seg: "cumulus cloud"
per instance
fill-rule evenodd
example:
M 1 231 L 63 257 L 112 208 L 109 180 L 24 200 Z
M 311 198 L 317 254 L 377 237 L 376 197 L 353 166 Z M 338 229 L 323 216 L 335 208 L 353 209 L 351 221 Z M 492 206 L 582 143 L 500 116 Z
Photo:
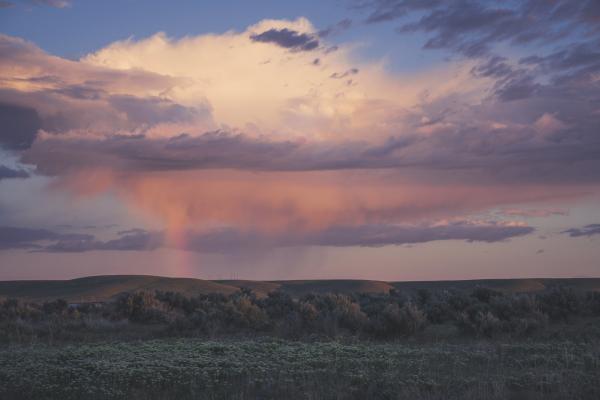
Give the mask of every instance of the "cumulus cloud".
M 340 227 L 363 227 L 413 223 L 420 220 L 465 215 L 489 208 L 577 195 L 596 189 L 600 179 L 600 146 L 596 136 L 600 120 L 593 44 L 564 51 L 557 49 L 520 60 L 488 49 L 477 51 L 479 39 L 491 33 L 487 25 L 505 30 L 497 21 L 515 19 L 514 13 L 479 6 L 466 9 L 462 18 L 452 3 L 430 2 L 401 2 L 390 18 L 420 10 L 425 21 L 405 29 L 433 35 L 432 47 L 450 49 L 464 56 L 415 73 L 391 73 L 383 60 L 364 60 L 355 51 L 356 43 L 339 43 L 333 52 L 327 38 L 350 23 L 319 30 L 306 19 L 262 21 L 243 30 L 173 39 L 162 32 L 140 40 L 131 39 L 115 42 L 76 61 L 55 57 L 24 40 L 0 35 L 0 101 L 32 117 L 19 120 L 18 113 L 8 112 L 7 117 L 20 133 L 2 131 L 0 139 L 27 163 L 36 166 L 36 173 L 57 176 L 52 186 L 82 196 L 110 193 L 132 209 L 141 210 L 164 225 L 164 242 L 173 243 L 173 235 L 192 230 L 207 232 L 215 227 L 230 226 L 238 232 L 280 232 L 324 232 L 336 226 L 336 238 L 344 232 Z M 55 242 L 56 250 L 144 246 L 148 237 L 134 232 L 110 244 L 97 240 Z M 520 44 L 516 36 L 500 33 L 488 42 Z M 431 26 L 428 18 L 444 20 Z M 315 242 L 330 240 L 322 235 Z
M 502 57 L 494 57 L 481 64 L 457 64 L 407 77 L 389 74 L 379 62 L 355 63 L 347 47 L 334 53 L 320 52 L 316 67 L 314 55 L 288 51 L 280 46 L 266 46 L 249 38 L 271 30 L 295 32 L 299 35 L 316 35 L 318 31 L 305 18 L 294 21 L 265 20 L 240 33 L 232 32 L 173 40 L 161 33 L 142 40 L 117 42 L 76 62 L 48 56 L 32 44 L 4 36 L 0 50 L 8 56 L 0 65 L 7 72 L 0 97 L 25 104 L 39 113 L 43 133 L 24 159 L 40 166 L 40 172 L 58 173 L 86 166 L 143 169 L 244 168 L 262 170 L 293 170 L 420 167 L 435 171 L 443 168 L 476 170 L 493 180 L 596 181 L 599 151 L 594 128 L 600 121 L 593 102 L 583 101 L 575 108 L 573 96 L 594 97 L 594 85 L 571 81 L 558 85 L 543 85 L 531 80 L 527 70 Z M 486 99 L 486 86 L 502 100 Z

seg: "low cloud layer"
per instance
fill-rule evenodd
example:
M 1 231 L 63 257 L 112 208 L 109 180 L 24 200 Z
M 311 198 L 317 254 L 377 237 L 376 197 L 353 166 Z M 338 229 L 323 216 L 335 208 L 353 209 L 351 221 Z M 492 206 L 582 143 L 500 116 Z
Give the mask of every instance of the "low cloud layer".
M 231 228 L 220 228 L 205 232 L 186 231 L 180 234 L 177 241 L 172 241 L 165 232 L 154 232 L 138 229 L 120 232 L 117 238 L 103 242 L 88 234 L 63 234 L 43 229 L 0 227 L 0 249 L 29 249 L 37 251 L 58 252 L 117 251 L 150 251 L 162 247 L 173 247 L 183 250 L 211 253 L 237 253 L 247 251 L 265 250 L 278 247 L 318 246 L 348 247 L 353 246 L 376 247 L 394 245 L 412 244 L 443 240 L 463 240 L 469 242 L 497 242 L 532 233 L 534 229 L 528 226 L 508 223 L 490 222 L 457 221 L 434 224 L 406 225 L 380 225 L 334 226 L 321 231 L 305 232 L 288 232 L 282 235 L 273 235 L 252 231 L 241 231 Z
M 43 229 L 28 228 L 0 226 L 0 249 L 44 249 L 43 242 L 50 241 L 58 242 L 59 241 L 88 241 L 93 239 L 93 235 L 83 234 L 65 234 Z

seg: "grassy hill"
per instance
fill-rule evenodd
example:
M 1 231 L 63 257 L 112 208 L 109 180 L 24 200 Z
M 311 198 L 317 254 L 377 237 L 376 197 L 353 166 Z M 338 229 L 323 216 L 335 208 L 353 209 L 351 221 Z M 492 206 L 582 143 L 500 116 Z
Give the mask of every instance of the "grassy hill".
M 541 278 L 537 279 L 503 279 L 444 281 L 389 282 L 366 280 L 300 280 L 278 281 L 225 280 L 213 281 L 190 278 L 174 278 L 139 275 L 113 275 L 88 277 L 69 280 L 28 281 L 0 281 L 0 298 L 19 298 L 37 301 L 64 298 L 72 302 L 97 301 L 109 300 L 124 292 L 148 291 L 153 292 L 157 290 L 179 292 L 188 296 L 211 293 L 230 294 L 242 288 L 249 288 L 259 296 L 265 296 L 270 292 L 277 290 L 286 292 L 295 297 L 310 293 L 386 293 L 391 289 L 406 291 L 415 291 L 420 289 L 439 290 L 471 290 L 476 287 L 481 286 L 508 293 L 531 292 L 543 291 L 558 285 L 567 286 L 580 290 L 600 290 L 600 278 L 583 278 L 561 279 Z
M 11 297 L 35 300 L 42 300 L 58 298 L 64 298 L 72 302 L 87 301 L 106 301 L 124 292 L 149 291 L 173 291 L 180 292 L 188 296 L 210 293 L 218 293 L 229 294 L 235 292 L 239 288 L 205 280 L 189 278 L 171 278 L 154 276 L 134 275 L 114 275 L 112 276 L 97 276 L 68 280 L 42 281 L 0 281 L 0 297 Z

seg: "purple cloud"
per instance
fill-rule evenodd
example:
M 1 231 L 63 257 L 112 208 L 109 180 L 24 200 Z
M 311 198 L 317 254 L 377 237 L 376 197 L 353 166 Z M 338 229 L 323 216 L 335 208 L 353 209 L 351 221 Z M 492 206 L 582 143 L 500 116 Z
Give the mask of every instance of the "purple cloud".
M 254 34 L 249 37 L 255 42 L 272 43 L 282 47 L 297 51 L 310 51 L 316 49 L 319 45 L 319 40 L 314 36 L 310 34 L 297 32 L 286 28 L 278 29 L 273 28 L 259 34 Z

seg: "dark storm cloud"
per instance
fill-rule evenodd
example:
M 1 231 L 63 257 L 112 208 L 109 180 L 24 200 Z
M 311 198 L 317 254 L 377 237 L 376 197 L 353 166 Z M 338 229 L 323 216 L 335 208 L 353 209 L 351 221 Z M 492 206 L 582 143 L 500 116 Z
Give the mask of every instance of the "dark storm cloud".
M 568 234 L 571 237 L 584 237 L 582 236 L 589 237 L 595 235 L 600 235 L 600 224 L 590 224 L 580 228 L 573 228 L 566 230 L 560 233 Z
M 310 51 L 315 49 L 319 46 L 319 42 L 318 38 L 310 34 L 297 32 L 286 28 L 278 29 L 273 28 L 259 34 L 254 34 L 249 37 L 256 42 L 271 43 L 296 51 Z
M 4 226 L 0 226 L 0 249 L 14 249 L 41 248 L 44 246 L 39 242 L 48 241 L 59 241 L 63 240 L 68 241 L 85 241 L 92 240 L 94 236 L 83 234 L 64 234 L 44 229 L 36 229 Z
M 38 131 L 41 127 L 41 121 L 37 112 L 32 108 L 11 104 L 0 103 L 0 146 L 6 149 L 19 150 L 29 148 L 35 139 Z

